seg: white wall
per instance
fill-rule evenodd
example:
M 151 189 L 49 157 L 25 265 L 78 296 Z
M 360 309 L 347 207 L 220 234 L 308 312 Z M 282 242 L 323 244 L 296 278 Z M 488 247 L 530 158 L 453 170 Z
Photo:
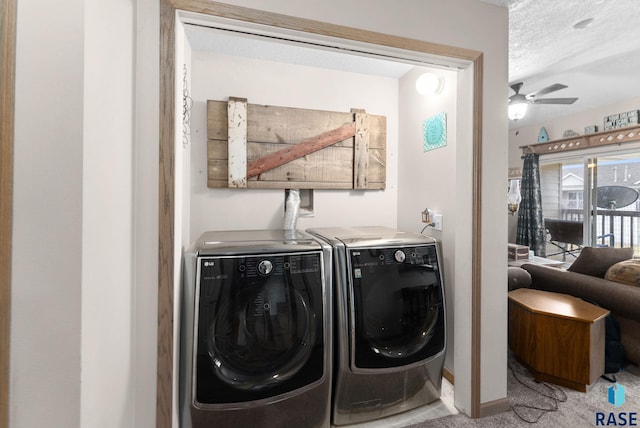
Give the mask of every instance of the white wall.
M 62 4 L 25 0 L 17 3 L 16 79 L 12 275 L 12 303 L 10 331 L 10 425 L 17 428 L 46 426 L 59 427 L 78 427 L 80 421 L 81 333 L 82 191 L 83 166 L 84 1 L 72 0 Z
M 157 0 L 118 1 L 103 6 L 79 0 L 57 3 L 25 0 L 18 1 L 12 282 L 10 414 L 12 428 L 89 426 L 150 427 L 155 425 L 158 175 L 158 49 L 159 17 Z M 503 195 L 491 191 L 502 187 L 506 170 L 506 106 L 507 10 L 474 0 L 450 2 L 406 0 L 401 8 L 385 0 L 304 2 L 247 0 L 230 0 L 226 3 L 478 50 L 485 52 L 483 137 L 487 154 L 483 166 L 483 264 L 492 268 L 483 270 L 482 367 L 482 402 L 506 395 L 506 271 L 503 254 L 505 229 Z M 465 394 L 465 367 L 456 363 L 456 393 Z M 319 211 L 316 215 L 332 224 L 337 219 L 331 212 Z M 396 217 L 388 218 L 372 218 L 372 222 L 394 225 Z M 324 209 L 329 193 L 318 200 L 320 209 Z M 460 190 L 472 183 L 457 183 Z M 465 301 L 461 317 L 468 313 Z
M 109 428 L 117 426 L 129 426 L 133 421 L 133 330 L 133 251 L 132 247 L 133 215 L 133 104 L 132 99 L 134 70 L 133 29 L 133 4 L 127 0 L 117 0 L 109 2 L 87 2 L 85 7 L 84 78 L 77 86 L 84 91 L 83 119 L 77 118 L 83 123 L 82 152 L 82 259 L 76 268 L 82 271 L 81 372 L 81 404 L 80 427 Z
M 199 52 L 194 52 L 192 59 L 192 84 L 194 104 L 192 115 L 191 172 L 190 236 L 192 241 L 208 230 L 283 228 L 284 190 L 252 189 L 207 189 L 206 130 L 206 100 L 226 101 L 230 97 L 246 97 L 249 103 L 331 111 L 349 112 L 351 108 L 361 108 L 372 114 L 387 116 L 387 173 L 386 191 L 314 190 L 314 217 L 299 219 L 297 228 L 303 230 L 309 227 L 367 225 L 396 226 L 397 208 L 398 84 L 397 79 L 340 71 Z
M 158 72 L 159 54 L 158 36 L 159 32 L 159 2 L 155 0 L 137 0 L 135 19 L 135 85 L 134 89 L 135 109 L 134 158 L 134 232 L 133 236 L 134 254 L 133 296 L 134 300 L 133 351 L 134 366 L 131 380 L 134 390 L 134 421 L 129 426 L 133 428 L 155 427 L 156 407 L 157 346 L 157 297 L 158 247 L 159 165 L 157 161 L 159 157 L 159 76 Z M 123 428 L 128 426 L 122 423 Z
M 469 243 L 469 238 L 472 234 L 472 226 L 473 214 L 469 208 L 472 204 L 472 197 L 469 193 L 469 184 L 472 180 L 473 150 L 468 149 L 472 142 L 473 129 L 468 126 L 459 126 L 456 130 L 456 141 L 457 147 L 455 169 L 457 176 L 455 188 L 456 192 L 456 217 L 454 243 L 455 276 L 454 281 L 456 287 L 453 294 L 454 326 L 454 344 L 455 406 L 468 413 L 471 411 L 471 384 L 472 370 L 471 361 L 475 357 L 471 347 L 473 327 L 471 317 L 473 303 L 472 298 L 472 247 Z M 471 67 L 459 72 L 457 78 L 457 86 L 458 98 L 456 117 L 457 123 L 461 125 L 470 119 L 473 114 L 472 99 L 473 77 L 474 71 Z M 452 223 L 450 218 L 446 224 Z
M 18 5 L 14 206 L 11 346 L 10 423 L 12 427 L 100 427 L 133 426 L 133 282 L 132 222 L 133 216 L 133 72 L 134 8 L 132 2 L 121 0 L 102 4 L 80 1 L 53 3 L 25 0 Z
M 454 373 L 454 327 L 455 253 L 456 209 L 456 184 L 457 170 L 456 166 L 457 88 L 457 71 L 417 67 L 403 76 L 400 82 L 400 127 L 398 155 L 399 170 L 398 187 L 398 229 L 416 233 L 423 229 L 425 224 L 421 222 L 421 213 L 426 207 L 444 216 L 443 231 L 428 228 L 423 234 L 436 238 L 442 242 L 444 275 L 446 291 L 448 337 L 445 367 Z M 441 112 L 445 112 L 447 121 L 447 146 L 427 152 L 423 152 L 423 121 Z M 445 82 L 443 91 L 439 94 L 431 95 L 419 95 L 415 88 L 416 79 L 423 73 L 428 71 L 442 76 Z

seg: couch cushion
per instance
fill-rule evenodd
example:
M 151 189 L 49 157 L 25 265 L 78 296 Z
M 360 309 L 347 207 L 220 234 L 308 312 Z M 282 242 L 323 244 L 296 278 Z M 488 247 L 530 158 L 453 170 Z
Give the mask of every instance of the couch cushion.
M 633 256 L 633 248 L 590 247 L 584 247 L 581 251 L 578 257 L 567 270 L 592 276 L 604 278 L 608 268 L 618 262 L 629 259 Z
M 532 280 L 531 288 L 573 295 L 595 303 L 609 310 L 613 313 L 640 322 L 640 287 L 629 286 L 597 277 L 546 266 L 530 264 L 523 264 L 522 268 L 530 273 Z
M 514 290 L 520 288 L 528 288 L 531 284 L 532 281 L 529 272 L 519 267 L 513 267 L 509 266 L 508 269 L 508 291 Z
M 605 275 L 605 279 L 629 285 L 640 286 L 640 259 L 632 259 L 616 263 L 608 269 Z

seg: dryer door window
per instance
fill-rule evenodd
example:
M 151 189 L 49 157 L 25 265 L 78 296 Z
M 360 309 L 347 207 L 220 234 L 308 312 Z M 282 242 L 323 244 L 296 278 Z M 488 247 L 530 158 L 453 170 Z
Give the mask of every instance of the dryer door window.
M 400 367 L 418 363 L 435 355 L 444 349 L 445 333 L 443 294 L 435 246 L 362 249 L 350 251 L 353 323 L 352 362 L 354 368 L 373 369 Z
M 321 262 L 320 253 L 298 254 L 200 259 L 200 285 L 198 307 L 199 315 L 197 336 L 195 400 L 201 404 L 242 402 L 271 397 L 300 388 L 319 379 L 323 373 L 323 315 Z

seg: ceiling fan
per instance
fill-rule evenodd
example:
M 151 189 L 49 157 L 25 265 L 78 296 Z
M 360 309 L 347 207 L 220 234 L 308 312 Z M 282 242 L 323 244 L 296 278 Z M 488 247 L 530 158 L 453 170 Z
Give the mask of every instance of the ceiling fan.
M 519 93 L 519 92 L 524 82 L 518 82 L 509 86 L 516 93 L 509 97 L 508 113 L 509 119 L 514 120 L 522 119 L 526 113 L 528 104 L 572 104 L 579 98 L 538 98 L 536 97 L 567 88 L 567 86 L 562 84 L 554 84 L 546 87 L 538 91 L 524 95 Z

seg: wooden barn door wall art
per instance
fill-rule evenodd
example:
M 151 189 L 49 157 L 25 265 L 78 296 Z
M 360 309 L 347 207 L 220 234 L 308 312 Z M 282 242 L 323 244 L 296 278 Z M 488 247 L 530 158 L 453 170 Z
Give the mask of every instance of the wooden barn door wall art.
M 354 109 L 347 113 L 274 106 L 248 104 L 246 99 L 230 97 L 228 101 L 207 101 L 207 142 L 208 187 L 288 189 L 384 189 L 386 174 L 386 120 L 385 116 L 369 115 L 364 110 Z

